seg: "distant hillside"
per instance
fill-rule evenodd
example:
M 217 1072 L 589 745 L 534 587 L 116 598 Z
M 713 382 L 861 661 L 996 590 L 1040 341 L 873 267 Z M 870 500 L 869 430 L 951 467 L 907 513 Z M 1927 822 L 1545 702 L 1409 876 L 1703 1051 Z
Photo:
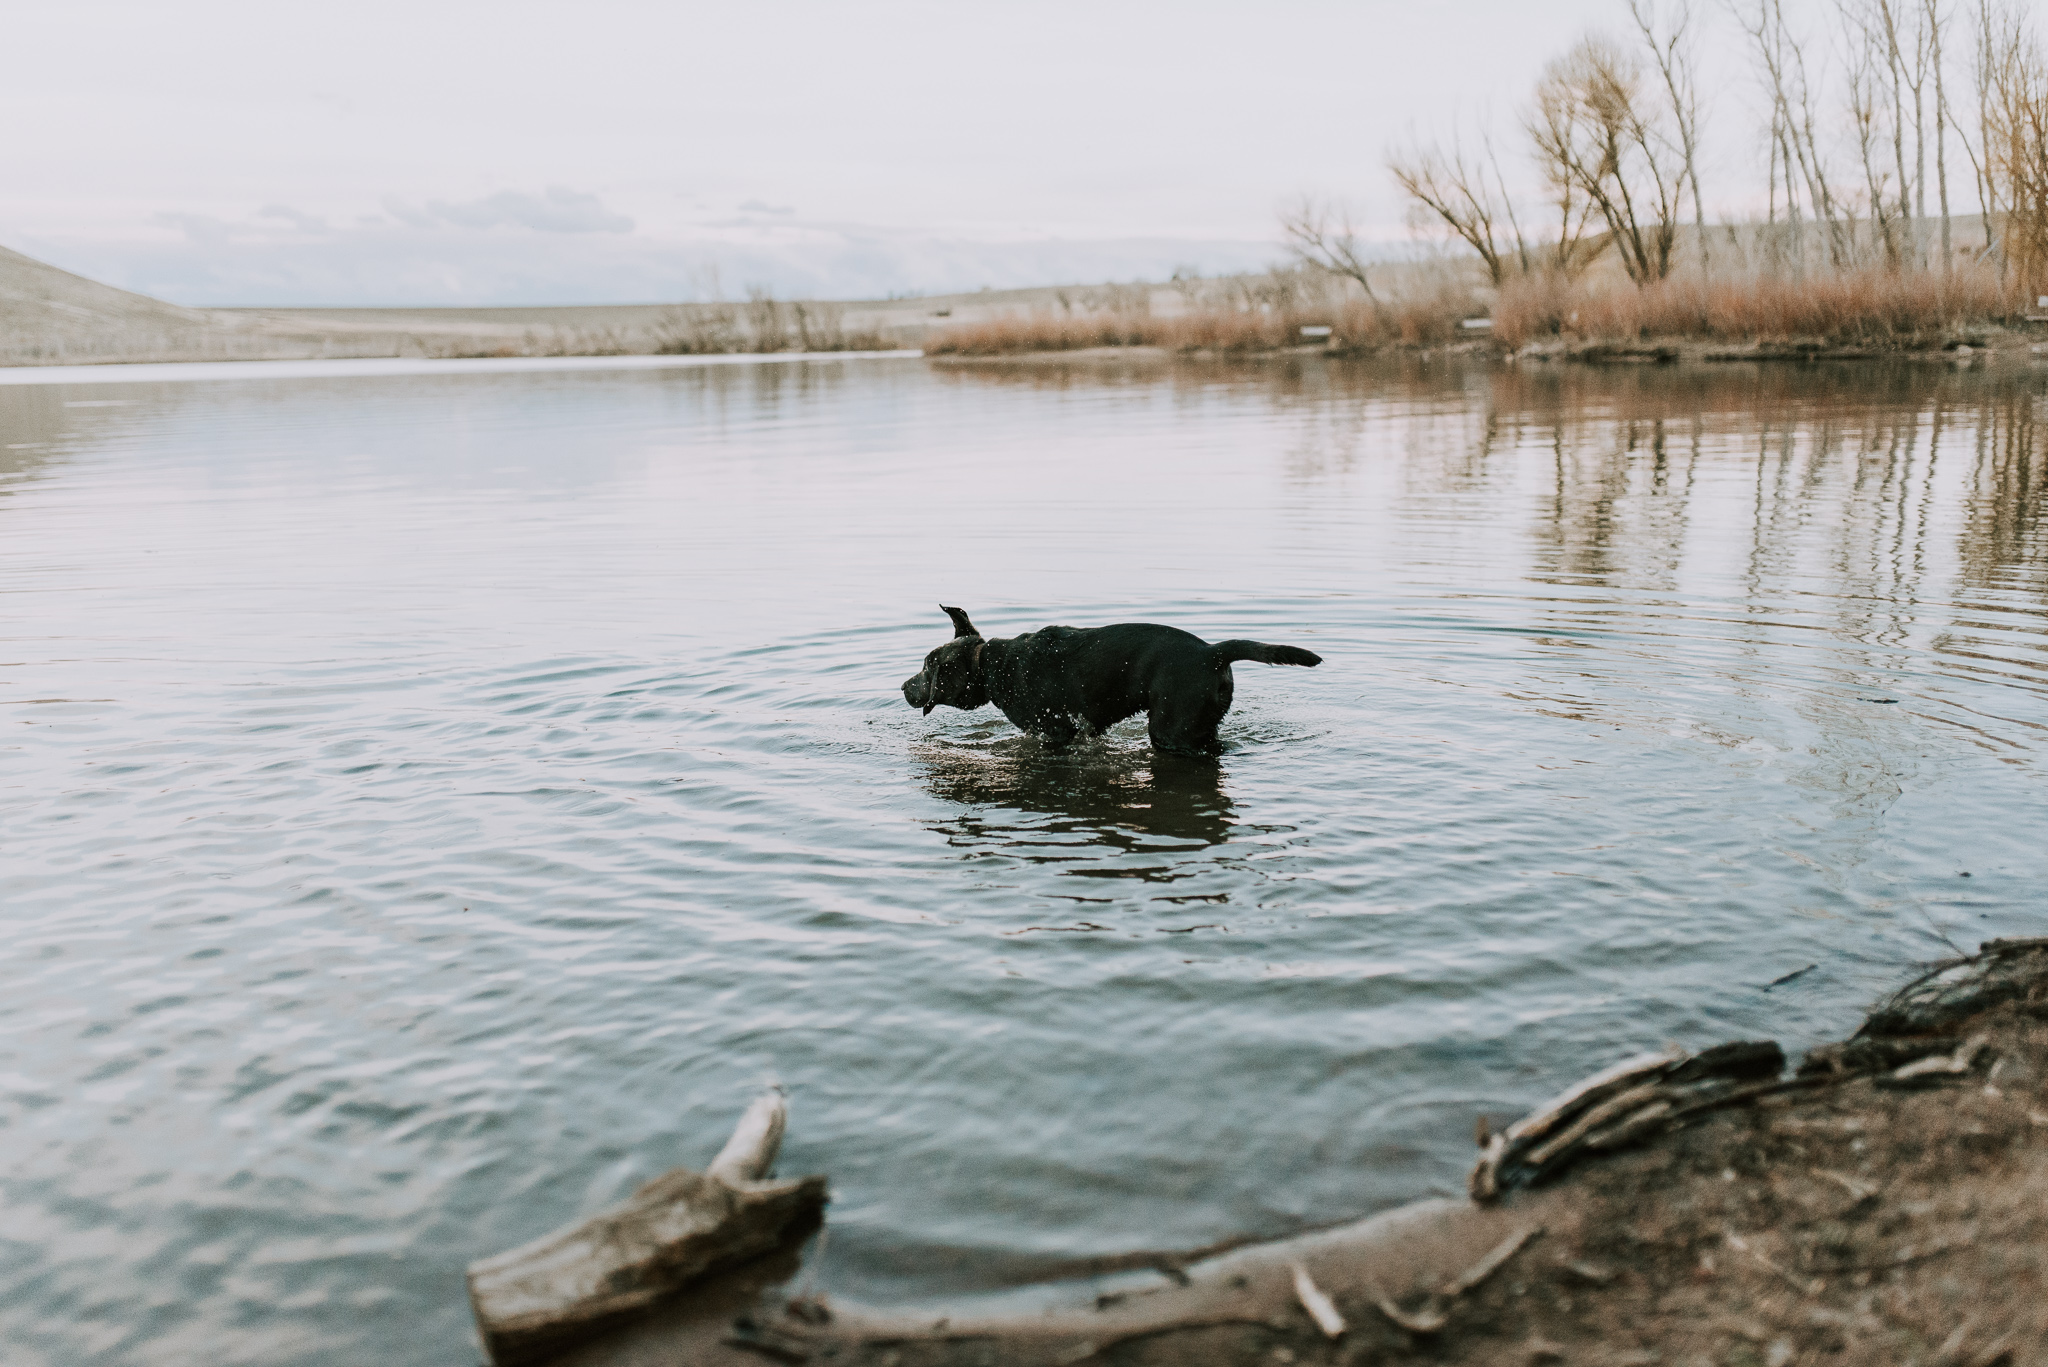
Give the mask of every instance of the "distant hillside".
M 490 310 L 325 310 L 291 311 L 186 308 L 89 280 L 0 247 L 0 365 L 39 365 L 122 362 L 514 354 L 655 350 L 659 341 L 643 324 L 661 310 L 635 310 L 637 327 L 595 326 L 581 315 L 566 328 L 532 318 L 494 319 Z
M 212 325 L 206 314 L 89 280 L 0 247 L 0 361 L 15 364 L 109 358 L 139 342 L 149 350 L 198 340 Z

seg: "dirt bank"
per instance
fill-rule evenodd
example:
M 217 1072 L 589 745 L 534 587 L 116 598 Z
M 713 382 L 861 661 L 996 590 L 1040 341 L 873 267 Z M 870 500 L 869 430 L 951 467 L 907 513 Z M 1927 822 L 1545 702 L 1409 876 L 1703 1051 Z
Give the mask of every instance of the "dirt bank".
M 1819 1048 L 1783 1075 L 1775 1046 L 1750 1043 L 1687 1058 L 1670 1052 L 1603 1075 L 1489 1140 L 1495 1200 L 1426 1202 L 1323 1232 L 1189 1260 L 1134 1254 L 1135 1271 L 1049 1294 L 1043 1313 L 884 1312 L 788 1295 L 793 1249 L 698 1288 L 641 1323 L 558 1358 L 577 1367 L 784 1362 L 896 1367 L 1070 1367 L 1074 1364 L 1637 1364 L 1785 1367 L 1798 1363 L 2029 1367 L 2048 1356 L 2048 940 L 1996 942 L 1906 988 L 1842 1043 Z
M 1682 338 L 1656 338 L 1637 341 L 1587 340 L 1534 343 L 1516 349 L 1500 348 L 1502 356 L 1519 361 L 1606 364 L 1745 363 L 1799 363 L 1901 359 L 1957 364 L 2027 360 L 2048 352 L 2048 327 L 2012 328 L 1985 324 L 1944 338 L 1913 339 L 1889 346 L 1845 346 L 1821 339 L 1796 339 L 1735 344 Z

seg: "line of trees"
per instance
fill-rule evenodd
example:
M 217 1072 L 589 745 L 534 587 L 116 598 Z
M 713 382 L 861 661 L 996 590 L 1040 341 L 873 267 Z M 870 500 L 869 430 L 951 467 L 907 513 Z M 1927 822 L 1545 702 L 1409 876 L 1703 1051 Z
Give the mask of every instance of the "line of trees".
M 1625 40 L 1590 34 L 1545 67 L 1518 122 L 1541 193 L 1517 195 L 1493 137 L 1415 140 L 1389 155 L 1387 166 L 1418 222 L 1473 250 L 1495 287 L 1528 275 L 1573 281 L 1609 252 L 1637 286 L 1664 280 L 1684 263 L 1712 273 L 1718 253 L 1778 275 L 1881 266 L 1897 271 L 1953 271 L 1959 260 L 1990 262 L 2018 287 L 2048 289 L 2048 67 L 2024 9 L 2012 0 L 1827 0 L 1819 35 L 1788 18 L 1784 0 L 1722 0 L 1763 97 L 1756 159 L 1766 167 L 1761 231 L 1711 233 L 1701 187 L 1700 15 L 1689 0 L 1625 0 L 1630 25 Z M 1373 297 L 1366 256 L 1348 218 L 1332 206 L 1305 200 L 1282 216 L 1282 230 L 1300 261 L 1354 280 Z M 1983 231 L 1961 242 L 1953 220 L 1973 200 Z

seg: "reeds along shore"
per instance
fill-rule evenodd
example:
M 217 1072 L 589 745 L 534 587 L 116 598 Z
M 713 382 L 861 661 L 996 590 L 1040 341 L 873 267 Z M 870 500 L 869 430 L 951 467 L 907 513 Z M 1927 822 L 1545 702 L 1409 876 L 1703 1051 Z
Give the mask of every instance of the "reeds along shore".
M 1208 299 L 1178 314 L 1159 316 L 1141 307 L 1089 312 L 1044 312 L 934 330 L 923 343 L 927 355 L 970 357 L 1139 346 L 1182 352 L 1253 353 L 1302 344 L 1304 328 L 1328 328 L 1330 350 L 1363 353 L 1389 348 L 1435 348 L 1487 338 L 1506 350 L 1549 343 L 1699 342 L 1760 345 L 1809 343 L 1877 351 L 1931 350 L 1977 337 L 1985 329 L 2019 324 L 2035 310 L 2033 299 L 1991 263 L 1964 259 L 1951 270 L 1902 271 L 1879 265 L 1794 275 L 1757 270 L 1682 271 L 1644 286 L 1592 272 L 1575 280 L 1540 273 L 1509 279 L 1496 292 L 1450 262 L 1427 273 L 1410 267 L 1406 288 L 1371 301 L 1334 288 L 1270 288 L 1281 299 Z M 1490 329 L 1465 325 L 1489 317 Z
M 1276 269 L 1263 275 L 1204 281 L 1177 280 L 1173 287 L 1174 313 L 1154 312 L 1151 289 L 1141 287 L 1081 292 L 1080 307 L 1063 293 L 1057 309 L 929 329 L 922 345 L 927 355 L 974 357 L 1121 347 L 1152 347 L 1181 352 L 1256 353 L 1302 344 L 1304 328 L 1329 329 L 1327 344 L 1335 349 L 1374 350 L 1388 346 L 1437 347 L 1472 335 L 1462 321 L 1486 313 L 1485 299 L 1471 273 L 1459 264 L 1394 267 L 1403 288 L 1399 295 L 1370 301 L 1346 281 L 1307 269 Z M 1311 339 L 1323 344 L 1325 333 Z
M 1817 341 L 1838 347 L 1907 350 L 1935 348 L 1963 338 L 1971 329 L 2018 322 L 2030 311 L 2019 287 L 2001 280 L 1995 266 L 1969 262 L 1949 272 L 1902 272 L 1877 266 L 1792 278 L 1767 274 L 1720 276 L 1704 273 L 1677 274 L 1647 285 L 1603 288 L 1538 276 L 1511 281 L 1502 287 L 1493 310 L 1493 336 L 1509 348 L 1556 339 L 1637 342 L 1659 339 L 1769 343 Z
M 1437 345 L 1449 341 L 1460 326 L 1458 312 L 1424 308 L 1383 310 L 1358 302 L 1331 308 L 1291 308 L 1260 312 L 1209 310 L 1164 318 L 1147 314 L 1045 315 L 1001 319 L 937 330 L 928 335 L 924 345 L 926 355 L 976 357 L 1103 348 L 1151 347 L 1183 352 L 1251 353 L 1276 350 L 1303 342 L 1303 328 L 1329 327 L 1332 347 L 1373 348 L 1392 344 Z
M 763 290 L 753 290 L 744 304 L 718 302 L 676 307 L 668 310 L 654 330 L 655 354 L 721 354 L 747 352 L 885 350 L 896 344 L 875 329 L 849 329 L 845 324 L 845 306 L 831 302 L 779 300 Z

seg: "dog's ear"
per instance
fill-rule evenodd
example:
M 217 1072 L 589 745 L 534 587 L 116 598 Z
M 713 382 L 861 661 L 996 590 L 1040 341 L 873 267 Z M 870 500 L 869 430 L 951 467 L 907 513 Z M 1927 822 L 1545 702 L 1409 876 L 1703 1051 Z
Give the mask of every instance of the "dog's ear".
M 946 613 L 954 624 L 956 637 L 977 637 L 981 634 L 974 626 L 965 611 L 956 607 L 949 607 L 942 604 L 940 609 Z

